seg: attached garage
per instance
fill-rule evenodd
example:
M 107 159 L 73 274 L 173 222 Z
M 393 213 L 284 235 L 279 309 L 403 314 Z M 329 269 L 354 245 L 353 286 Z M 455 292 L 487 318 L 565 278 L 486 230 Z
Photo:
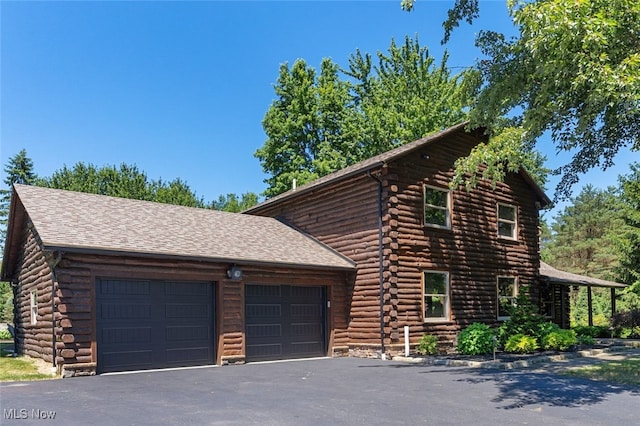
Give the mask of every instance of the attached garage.
M 16 348 L 19 353 L 46 360 L 66 377 L 100 373 L 173 367 L 235 364 L 250 361 L 325 356 L 344 350 L 347 340 L 347 297 L 355 269 L 355 263 L 312 238 L 273 218 L 224 212 L 21 185 L 16 185 L 13 190 L 1 278 L 12 283 L 16 290 Z
M 246 361 L 257 361 L 326 356 L 326 288 L 317 286 L 266 285 L 249 284 L 245 285 Z
M 204 365 L 213 363 L 214 335 L 214 315 L 213 284 L 205 282 L 182 282 L 139 280 L 117 280 L 99 279 L 96 288 L 96 319 L 98 362 L 98 372 L 104 372 Z

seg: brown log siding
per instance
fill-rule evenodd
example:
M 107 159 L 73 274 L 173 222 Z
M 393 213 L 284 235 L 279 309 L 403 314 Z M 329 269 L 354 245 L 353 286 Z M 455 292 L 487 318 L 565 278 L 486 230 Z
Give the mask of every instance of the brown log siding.
M 403 336 L 403 326 L 410 325 L 412 343 L 416 343 L 423 333 L 437 334 L 444 345 L 450 346 L 460 329 L 475 321 L 497 324 L 497 275 L 517 275 L 520 287 L 533 285 L 539 267 L 538 244 L 538 216 L 535 193 L 519 174 L 510 174 L 494 188 L 487 182 L 480 181 L 478 187 L 469 191 L 462 189 L 452 192 L 451 229 L 440 229 L 423 225 L 423 188 L 425 184 L 446 189 L 453 176 L 453 166 L 456 159 L 467 155 L 477 142 L 475 136 L 455 135 L 395 160 L 372 173 L 383 181 L 383 233 L 384 321 L 385 345 L 399 345 Z M 352 346 L 367 346 L 380 344 L 377 200 L 377 182 L 364 173 L 344 181 L 332 183 L 300 196 L 265 205 L 256 213 L 282 218 L 357 262 L 358 270 L 354 280 L 349 313 L 348 340 Z M 451 319 L 438 323 L 424 323 L 422 308 L 422 272 L 430 269 L 449 272 Z M 497 202 L 516 206 L 518 217 L 518 237 L 515 242 L 497 236 Z
M 51 299 L 52 295 L 51 287 L 52 283 L 51 270 L 40 247 L 37 236 L 30 223 L 23 230 L 23 242 L 16 272 L 18 286 L 15 301 L 15 312 L 16 348 L 17 352 L 33 357 L 43 359 L 48 362 L 53 362 L 53 336 L 52 321 L 53 315 Z M 31 293 L 34 289 L 37 293 L 37 302 L 38 306 L 37 321 L 35 325 L 31 325 Z
M 221 363 L 227 360 L 244 360 L 244 283 L 303 285 L 327 286 L 331 306 L 329 313 L 330 354 L 334 345 L 346 345 L 346 278 L 344 272 L 308 270 L 283 267 L 261 267 L 243 266 L 243 282 L 231 281 L 226 278 L 226 270 L 229 265 L 194 261 L 70 253 L 64 253 L 55 270 L 57 280 L 56 297 L 56 341 L 57 364 L 65 369 L 85 369 L 84 374 L 95 370 L 97 360 L 95 304 L 95 284 L 99 278 L 204 281 L 215 283 L 217 290 L 216 310 L 217 362 Z M 51 362 L 52 344 L 51 272 L 33 231 L 26 232 L 26 243 L 19 276 L 20 290 L 17 300 L 21 317 L 17 323 L 19 352 Z M 39 313 L 37 326 L 30 326 L 30 290 L 38 288 Z

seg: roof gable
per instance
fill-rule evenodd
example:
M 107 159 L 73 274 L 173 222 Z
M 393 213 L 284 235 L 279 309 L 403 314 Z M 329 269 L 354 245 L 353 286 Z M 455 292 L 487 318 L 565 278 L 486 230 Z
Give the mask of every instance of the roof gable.
M 99 195 L 21 185 L 15 185 L 14 191 L 26 214 L 31 220 L 45 250 L 85 252 L 118 253 L 189 258 L 251 264 L 277 264 L 298 267 L 352 269 L 356 266 L 353 262 L 312 238 L 272 218 L 253 216 Z M 20 226 L 11 221 L 9 226 Z
M 398 147 L 319 178 L 313 181 L 299 187 L 273 197 L 243 212 L 249 214 L 258 211 L 264 207 L 283 201 L 320 188 L 326 185 L 346 179 L 359 174 L 365 173 L 380 167 L 387 163 L 406 156 L 413 152 L 457 133 L 467 133 L 466 128 L 469 122 L 464 122 L 441 131 L 430 134 L 425 137 Z M 531 187 L 538 198 L 542 206 L 549 205 L 551 201 L 541 188 L 537 185 L 527 171 L 521 168 L 519 172 L 526 182 Z M 482 139 L 478 138 L 478 144 Z

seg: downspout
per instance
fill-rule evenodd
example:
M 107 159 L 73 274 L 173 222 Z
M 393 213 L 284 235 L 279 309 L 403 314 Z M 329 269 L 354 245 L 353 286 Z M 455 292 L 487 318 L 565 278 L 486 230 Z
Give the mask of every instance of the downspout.
M 378 228 L 379 250 L 379 281 L 380 329 L 381 359 L 386 359 L 384 339 L 385 338 L 384 325 L 384 269 L 383 262 L 384 258 L 383 245 L 383 237 L 382 218 L 383 214 L 382 193 L 382 188 L 383 184 L 380 178 L 371 174 L 371 170 L 367 171 L 367 175 L 378 183 L 377 199 L 378 209 Z
M 57 278 L 55 273 L 55 269 L 58 265 L 62 257 L 62 252 L 57 252 L 56 256 L 52 263 L 50 264 L 52 285 L 51 294 L 52 320 L 52 365 L 53 369 L 57 369 L 56 359 L 57 355 L 56 350 L 57 339 L 56 338 L 56 330 L 55 307 L 55 291 L 57 282 Z

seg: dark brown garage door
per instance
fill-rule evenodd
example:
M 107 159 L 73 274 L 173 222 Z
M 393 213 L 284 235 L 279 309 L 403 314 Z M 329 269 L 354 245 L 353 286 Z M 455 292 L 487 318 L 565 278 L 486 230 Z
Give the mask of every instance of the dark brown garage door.
M 312 357 L 326 355 L 326 334 L 325 319 L 326 293 L 324 287 L 305 287 L 281 285 L 259 285 L 249 284 L 245 288 L 246 350 L 247 361 L 271 360 Z
M 212 283 L 135 280 L 98 280 L 96 288 L 98 372 L 106 372 L 212 364 L 214 360 L 213 353 L 213 287 Z

